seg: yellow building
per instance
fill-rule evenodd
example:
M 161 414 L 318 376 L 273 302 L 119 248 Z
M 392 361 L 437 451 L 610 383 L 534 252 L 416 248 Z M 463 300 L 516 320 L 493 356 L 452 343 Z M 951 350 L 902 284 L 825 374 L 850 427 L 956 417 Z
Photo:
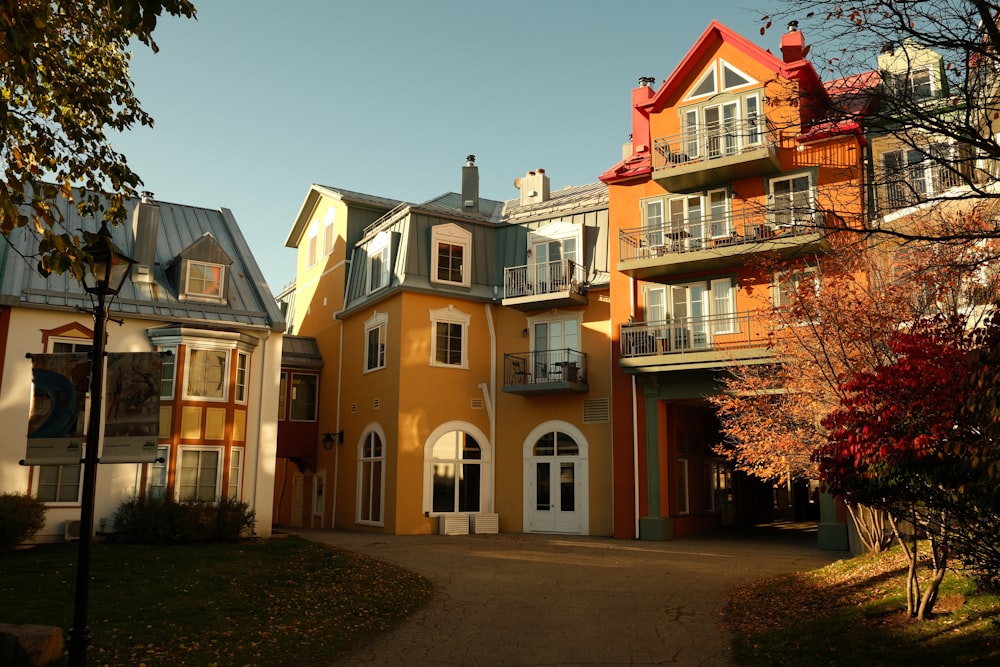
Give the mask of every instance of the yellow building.
M 324 361 L 316 408 L 319 432 L 325 434 L 315 463 L 292 471 L 311 479 L 297 488 L 311 498 L 289 504 L 298 508 L 313 507 L 312 517 L 289 516 L 289 523 L 402 534 L 484 532 L 543 532 L 608 535 L 612 534 L 610 304 L 609 300 L 607 191 L 600 183 L 551 192 L 544 170 L 531 171 L 517 181 L 521 196 L 505 203 L 478 197 L 478 169 L 471 155 L 462 170 L 462 189 L 418 205 L 313 185 L 286 244 L 299 249 L 295 297 L 289 316 L 293 333 L 315 338 Z

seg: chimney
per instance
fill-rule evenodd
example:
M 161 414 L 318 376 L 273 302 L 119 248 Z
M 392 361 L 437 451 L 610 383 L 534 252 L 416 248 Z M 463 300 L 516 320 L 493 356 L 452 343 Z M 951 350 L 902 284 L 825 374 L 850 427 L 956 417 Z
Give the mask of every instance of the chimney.
M 515 179 L 514 184 L 520 191 L 520 205 L 539 203 L 548 201 L 550 197 L 550 180 L 543 168 L 536 171 L 529 171 L 525 177 Z
M 783 59 L 785 63 L 791 63 L 803 60 L 807 55 L 810 49 L 805 44 L 804 34 L 798 28 L 798 21 L 792 21 L 788 22 L 787 32 L 781 36 L 781 48 Z
M 156 251 L 159 217 L 159 208 L 150 192 L 143 192 L 141 199 L 134 211 L 132 223 L 132 228 L 134 241 L 133 256 L 136 261 L 132 271 L 132 278 L 133 282 L 148 283 L 153 281 L 153 270 L 156 260 Z
M 462 189 L 461 193 L 462 201 L 462 211 L 468 213 L 479 213 L 479 179 L 478 168 L 475 164 L 475 155 L 471 154 L 467 156 L 467 162 L 462 171 Z

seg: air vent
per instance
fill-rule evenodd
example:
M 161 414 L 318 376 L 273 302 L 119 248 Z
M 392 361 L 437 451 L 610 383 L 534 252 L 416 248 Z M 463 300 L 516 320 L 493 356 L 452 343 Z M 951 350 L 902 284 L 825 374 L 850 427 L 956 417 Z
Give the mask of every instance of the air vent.
M 583 402 L 583 423 L 587 424 L 600 423 L 608 423 L 610 420 L 610 403 L 609 398 L 601 398 L 585 399 Z
M 468 514 L 443 514 L 438 517 L 439 523 L 439 533 L 445 535 L 468 535 L 470 522 Z
M 352 403 L 350 407 L 350 410 L 351 414 L 356 414 L 358 410 L 358 406 L 356 403 Z
M 482 398 L 471 398 L 471 409 L 476 410 L 482 410 L 484 406 L 484 402 Z
M 373 401 L 372 405 L 373 409 L 378 410 L 380 407 L 380 399 L 376 397 Z

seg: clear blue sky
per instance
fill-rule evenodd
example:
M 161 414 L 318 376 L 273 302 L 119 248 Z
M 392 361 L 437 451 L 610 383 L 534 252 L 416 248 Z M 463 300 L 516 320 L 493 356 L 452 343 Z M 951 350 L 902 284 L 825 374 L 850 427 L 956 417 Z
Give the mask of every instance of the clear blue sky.
M 713 18 L 778 54 L 779 30 L 760 36 L 760 8 L 776 0 L 625 0 L 618 2 L 587 0 L 196 0 L 198 20 L 162 18 L 155 32 L 159 54 L 137 46 L 131 70 L 138 98 L 156 122 L 113 141 L 158 200 L 233 210 L 273 293 L 294 279 L 295 251 L 284 247 L 286 236 L 312 182 L 417 203 L 460 188 L 465 155 L 476 154 L 482 197 L 503 200 L 518 196 L 512 181 L 532 169 L 545 168 L 554 189 L 595 182 L 599 174 L 617 162 L 631 129 L 630 94 L 641 76 L 655 77 L 658 88 Z

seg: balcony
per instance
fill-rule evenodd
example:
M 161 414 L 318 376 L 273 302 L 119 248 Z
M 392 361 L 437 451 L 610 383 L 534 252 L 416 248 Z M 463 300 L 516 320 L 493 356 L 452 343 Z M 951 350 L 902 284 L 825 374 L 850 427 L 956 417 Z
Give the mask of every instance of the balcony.
M 934 164 L 929 160 L 922 163 L 907 166 L 885 176 L 885 183 L 880 186 L 881 202 L 884 212 L 890 212 L 920 204 L 940 196 L 949 189 L 968 184 L 969 180 L 954 170 L 961 166 L 956 163 L 950 168 L 944 164 Z
M 746 177 L 778 172 L 780 167 L 777 151 L 777 132 L 761 117 L 742 121 L 730 121 L 689 130 L 683 133 L 655 139 L 653 143 L 653 178 L 668 191 L 675 193 L 691 192 Z
M 769 207 L 765 210 L 744 210 L 733 214 L 676 225 L 624 229 L 619 231 L 619 261 L 616 269 L 637 279 L 662 278 L 694 271 L 716 271 L 732 269 L 746 264 L 746 254 L 768 252 L 784 255 L 821 248 L 825 245 L 824 213 L 803 209 Z
M 621 325 L 620 333 L 620 355 L 619 366 L 631 373 L 636 373 L 722 367 L 734 364 L 757 363 L 768 360 L 771 356 L 767 349 L 770 337 L 770 325 L 756 310 L 730 314 Z
M 585 393 L 589 391 L 587 383 L 587 354 L 567 348 L 561 349 L 520 353 L 508 353 L 504 355 L 504 376 L 501 391 L 522 395 L 532 395 L 566 393 Z
M 504 268 L 504 292 L 502 305 L 525 311 L 531 311 L 570 306 L 587 305 L 587 297 L 583 288 L 585 277 L 584 267 L 570 259 Z

